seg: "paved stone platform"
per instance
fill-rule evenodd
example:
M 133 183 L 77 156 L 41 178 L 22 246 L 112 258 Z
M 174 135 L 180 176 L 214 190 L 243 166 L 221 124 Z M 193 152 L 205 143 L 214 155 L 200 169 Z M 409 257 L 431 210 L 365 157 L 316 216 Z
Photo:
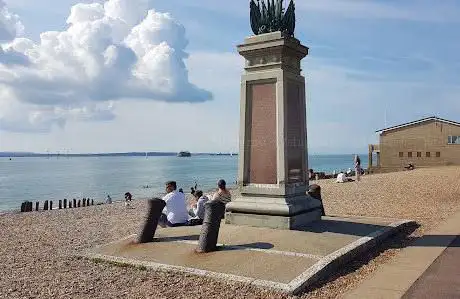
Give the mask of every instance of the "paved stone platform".
M 159 269 L 184 272 L 243 282 L 264 287 L 269 287 L 290 293 L 295 293 L 329 275 L 342 264 L 362 253 L 405 226 L 412 225 L 413 221 L 376 218 L 354 218 L 324 217 L 319 221 L 313 222 L 302 231 L 284 230 L 230 225 L 222 223 L 218 239 L 219 251 L 203 254 L 195 253 L 201 227 L 158 228 L 154 242 L 146 244 L 135 244 L 136 235 L 132 235 L 120 240 L 94 248 L 85 253 L 87 257 L 144 266 Z

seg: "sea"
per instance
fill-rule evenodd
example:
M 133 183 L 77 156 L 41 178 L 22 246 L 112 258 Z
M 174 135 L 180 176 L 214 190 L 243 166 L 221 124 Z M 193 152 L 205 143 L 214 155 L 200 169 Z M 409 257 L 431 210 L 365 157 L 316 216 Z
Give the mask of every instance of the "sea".
M 216 187 L 216 182 L 223 177 L 229 186 L 234 185 L 237 179 L 238 156 L 201 155 L 189 157 L 163 156 L 146 157 L 132 156 L 74 157 L 15 157 L 11 159 L 7 157 L 0 157 L 0 212 L 18 210 L 22 201 L 26 200 L 34 202 L 48 200 L 92 198 L 97 202 L 103 202 L 109 194 L 113 200 L 123 200 L 125 192 L 130 192 L 134 199 L 148 198 L 162 195 L 164 191 L 164 183 L 168 180 L 177 180 L 178 188 L 182 188 L 187 193 L 196 184 L 202 191 L 209 191 Z M 308 168 L 329 173 L 335 171 L 346 170 L 353 167 L 353 155 L 310 155 Z M 365 156 L 361 155 L 363 167 L 367 168 Z

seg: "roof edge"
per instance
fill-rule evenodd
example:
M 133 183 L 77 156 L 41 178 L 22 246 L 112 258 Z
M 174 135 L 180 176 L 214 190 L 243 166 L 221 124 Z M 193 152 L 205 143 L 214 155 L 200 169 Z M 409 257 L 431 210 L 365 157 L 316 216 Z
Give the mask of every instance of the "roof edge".
M 438 121 L 446 123 L 457 126 L 460 126 L 459 122 L 452 121 L 435 116 L 432 116 L 409 122 L 398 125 L 385 128 L 375 131 L 375 133 L 382 133 L 388 131 L 394 130 L 421 123 L 429 121 Z

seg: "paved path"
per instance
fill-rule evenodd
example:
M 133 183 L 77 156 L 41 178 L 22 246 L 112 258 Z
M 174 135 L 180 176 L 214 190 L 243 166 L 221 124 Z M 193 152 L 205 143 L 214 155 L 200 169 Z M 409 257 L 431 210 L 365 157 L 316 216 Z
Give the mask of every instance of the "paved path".
M 435 299 L 442 298 L 460 298 L 460 211 L 442 223 L 435 229 L 418 239 L 409 246 L 405 248 L 391 261 L 381 266 L 378 270 L 355 289 L 345 294 L 344 298 L 400 299 L 425 298 Z
M 460 236 L 458 236 L 452 243 L 435 261 L 412 286 L 403 298 L 405 299 L 420 298 L 440 299 L 445 298 L 460 298 Z

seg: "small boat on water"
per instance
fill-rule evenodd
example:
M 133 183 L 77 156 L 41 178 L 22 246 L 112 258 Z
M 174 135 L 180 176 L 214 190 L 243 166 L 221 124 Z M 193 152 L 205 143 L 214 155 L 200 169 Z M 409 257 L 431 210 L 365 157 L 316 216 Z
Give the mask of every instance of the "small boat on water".
M 178 153 L 177 156 L 180 157 L 191 157 L 191 153 L 187 151 L 182 151 Z

